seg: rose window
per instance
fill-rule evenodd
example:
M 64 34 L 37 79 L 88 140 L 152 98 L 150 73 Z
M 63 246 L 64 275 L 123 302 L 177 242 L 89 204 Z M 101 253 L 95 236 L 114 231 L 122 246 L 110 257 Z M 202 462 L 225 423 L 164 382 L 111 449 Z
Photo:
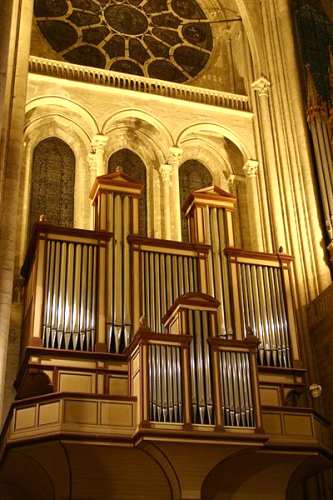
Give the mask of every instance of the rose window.
M 35 0 L 35 15 L 39 29 L 53 49 L 69 62 L 133 74 L 178 82 L 185 82 L 196 76 L 206 66 L 213 47 L 213 41 L 211 29 L 204 12 L 195 0 Z

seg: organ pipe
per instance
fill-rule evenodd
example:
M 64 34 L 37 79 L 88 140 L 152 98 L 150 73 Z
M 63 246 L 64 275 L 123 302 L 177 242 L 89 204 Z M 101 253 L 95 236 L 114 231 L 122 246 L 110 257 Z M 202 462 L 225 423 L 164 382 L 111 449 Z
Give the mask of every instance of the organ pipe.
M 62 348 L 80 350 L 92 350 L 94 345 L 95 337 L 96 293 L 97 245 L 55 240 L 49 239 L 46 245 L 46 268 L 44 302 L 43 335 L 43 343 L 46 348 Z
M 273 366 L 290 367 L 291 363 L 287 314 L 280 268 L 266 266 L 256 264 L 238 263 L 239 274 L 240 278 L 240 292 L 243 321 L 244 336 L 246 336 L 246 332 L 249 326 L 254 334 L 259 338 L 261 342 L 259 346 L 259 364 L 264 365 Z
M 254 403 L 252 393 L 249 354 L 248 352 L 234 351 L 220 351 L 219 359 L 220 365 L 222 396 L 222 408 L 225 426 L 248 427 L 255 427 L 256 423 Z

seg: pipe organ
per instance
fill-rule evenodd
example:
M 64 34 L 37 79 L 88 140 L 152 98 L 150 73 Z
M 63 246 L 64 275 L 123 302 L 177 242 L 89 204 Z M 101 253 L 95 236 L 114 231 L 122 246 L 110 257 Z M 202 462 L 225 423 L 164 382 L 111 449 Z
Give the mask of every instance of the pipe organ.
M 162 345 L 153 344 L 149 346 L 149 377 L 150 399 L 150 420 L 161 422 L 182 422 L 183 415 L 182 392 L 181 361 L 180 347 L 176 346 Z
M 129 345 L 132 327 L 131 318 L 131 287 L 130 264 L 130 247 L 127 239 L 130 234 L 137 233 L 139 229 L 138 214 L 138 200 L 143 186 L 133 182 L 123 173 L 118 170 L 114 173 L 97 178 L 91 192 L 91 197 L 93 201 L 95 226 L 97 230 L 109 232 L 113 235 L 109 243 L 107 251 L 106 280 L 106 340 L 108 352 L 120 353 Z
M 97 252 L 98 248 L 96 244 L 83 244 L 78 242 L 60 241 L 49 239 L 46 243 L 46 262 L 43 331 L 42 337 L 44 346 L 51 348 L 82 350 L 93 350 L 95 344 L 96 324 L 96 300 Z
M 259 360 L 261 365 L 291 367 L 288 325 L 287 315 L 280 269 L 278 268 L 265 265 L 253 265 L 246 263 L 239 263 L 240 285 L 240 294 L 243 319 L 243 324 L 244 332 L 250 327 L 253 332 L 261 341 L 259 348 Z
M 216 429 L 233 428 L 259 429 L 261 425 L 257 375 L 257 364 L 267 367 L 290 368 L 298 357 L 297 336 L 289 269 L 292 258 L 282 254 L 267 254 L 244 251 L 233 247 L 232 213 L 235 205 L 234 197 L 214 186 L 193 192 L 184 208 L 189 222 L 191 243 L 185 243 L 147 238 L 138 235 L 138 201 L 142 187 L 119 171 L 97 178 L 91 192 L 96 231 L 59 228 L 44 223 L 37 226 L 35 239 L 28 254 L 24 270 L 26 281 L 25 314 L 26 344 L 60 350 L 93 351 L 128 357 L 130 368 L 130 395 L 137 397 L 139 425 L 164 424 L 187 427 L 206 425 Z
M 207 246 L 178 243 L 170 248 L 170 242 L 163 240 L 148 240 L 144 238 L 132 236 L 130 240 L 132 251 L 138 255 L 138 273 L 134 273 L 138 280 L 137 287 L 135 276 L 133 284 L 135 292 L 141 297 L 140 317 L 144 317 L 147 324 L 152 331 L 163 333 L 163 317 L 179 296 L 188 293 L 202 290 L 204 279 L 201 274 L 200 261 L 202 257 L 206 260 Z
M 220 365 L 222 393 L 222 409 L 225 426 L 248 427 L 255 427 L 255 408 L 253 400 L 250 375 L 250 361 L 248 352 L 226 351 L 220 351 Z
M 233 231 L 232 226 L 231 215 L 235 205 L 235 198 L 217 187 L 214 186 L 198 190 L 191 195 L 185 204 L 184 209 L 185 214 L 188 219 L 190 242 L 204 243 L 210 246 L 210 251 L 208 261 L 208 292 L 221 302 L 218 314 L 219 335 L 223 338 L 229 339 L 233 338 L 234 328 L 232 317 L 231 301 L 230 297 L 229 284 L 230 279 L 227 259 L 224 253 L 224 248 L 234 245 Z

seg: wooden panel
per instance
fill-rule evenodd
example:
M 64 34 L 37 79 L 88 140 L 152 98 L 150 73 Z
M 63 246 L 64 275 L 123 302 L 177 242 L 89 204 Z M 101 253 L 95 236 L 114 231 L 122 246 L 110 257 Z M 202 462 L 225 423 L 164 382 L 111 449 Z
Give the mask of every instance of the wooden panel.
M 29 429 L 35 426 L 36 408 L 34 407 L 27 407 L 29 408 L 25 408 L 17 410 L 15 416 L 15 422 L 14 427 L 15 431 L 26 430 L 24 429 Z
M 261 405 L 273 406 L 277 406 L 281 405 L 280 396 L 280 395 L 278 387 L 259 387 L 260 393 Z
M 95 392 L 94 387 L 93 381 L 94 377 L 92 374 L 81 374 L 70 372 L 59 372 L 59 392 L 70 392 L 91 393 Z
M 119 376 L 117 376 L 113 375 L 115 376 L 110 376 L 108 380 L 109 384 L 109 389 L 108 391 L 110 395 L 118 395 L 127 396 L 128 394 L 128 381 L 127 377 Z
M 128 427 L 133 427 L 133 408 L 132 404 L 124 403 L 112 402 L 108 403 L 102 402 L 101 407 L 101 425 Z
M 39 426 L 47 425 L 51 424 L 55 424 L 59 423 L 60 415 L 60 403 L 58 400 L 57 402 L 53 402 L 40 405 L 39 410 L 39 415 L 38 422 Z
M 64 419 L 66 423 L 88 424 L 97 425 L 98 405 L 97 401 L 90 401 L 68 400 L 64 400 Z
M 282 434 L 282 428 L 281 415 L 277 413 L 273 413 L 263 412 L 262 414 L 262 418 L 264 431 L 268 434 Z
M 309 415 L 300 415 L 284 414 L 284 422 L 285 430 L 286 434 L 290 435 L 301 436 L 313 436 L 312 421 L 312 417 Z

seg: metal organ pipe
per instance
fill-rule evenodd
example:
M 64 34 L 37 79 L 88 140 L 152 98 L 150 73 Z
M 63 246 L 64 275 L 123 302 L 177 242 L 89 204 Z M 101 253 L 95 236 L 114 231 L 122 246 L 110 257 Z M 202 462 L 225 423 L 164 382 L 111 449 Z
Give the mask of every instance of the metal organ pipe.
M 160 422 L 181 423 L 183 418 L 182 403 L 182 376 L 180 360 L 180 347 L 172 345 L 149 344 L 149 391 L 150 397 L 149 406 L 150 420 Z
M 262 341 L 259 347 L 259 362 L 261 365 L 291 367 L 289 339 L 287 316 L 281 273 L 280 268 L 256 264 L 239 263 L 238 268 L 240 279 L 240 291 L 241 305 L 243 317 L 243 326 L 245 336 L 248 326 L 252 329 L 254 334 Z
M 60 348 L 80 350 L 93 350 L 95 339 L 96 297 L 97 245 L 55 240 L 47 240 L 46 247 L 46 268 L 44 302 L 43 333 L 43 343 L 46 348 Z
M 162 319 L 168 310 L 179 296 L 186 293 L 198 291 L 199 284 L 198 273 L 198 258 L 194 256 L 176 255 L 150 250 L 141 250 L 140 264 L 141 270 L 142 313 L 145 317 L 148 325 L 151 330 L 159 333 L 163 333 Z
M 222 395 L 222 408 L 224 419 L 225 426 L 246 427 L 255 427 L 256 423 L 250 373 L 249 353 L 238 351 L 220 351 L 220 363 Z
M 123 193 L 115 193 L 107 194 L 107 230 L 113 233 L 113 237 L 108 245 L 107 300 L 107 346 L 109 351 L 118 353 L 124 350 L 128 345 L 130 341 L 131 321 L 131 310 L 130 306 L 131 302 L 130 249 L 127 238 L 131 231 L 131 197 Z

